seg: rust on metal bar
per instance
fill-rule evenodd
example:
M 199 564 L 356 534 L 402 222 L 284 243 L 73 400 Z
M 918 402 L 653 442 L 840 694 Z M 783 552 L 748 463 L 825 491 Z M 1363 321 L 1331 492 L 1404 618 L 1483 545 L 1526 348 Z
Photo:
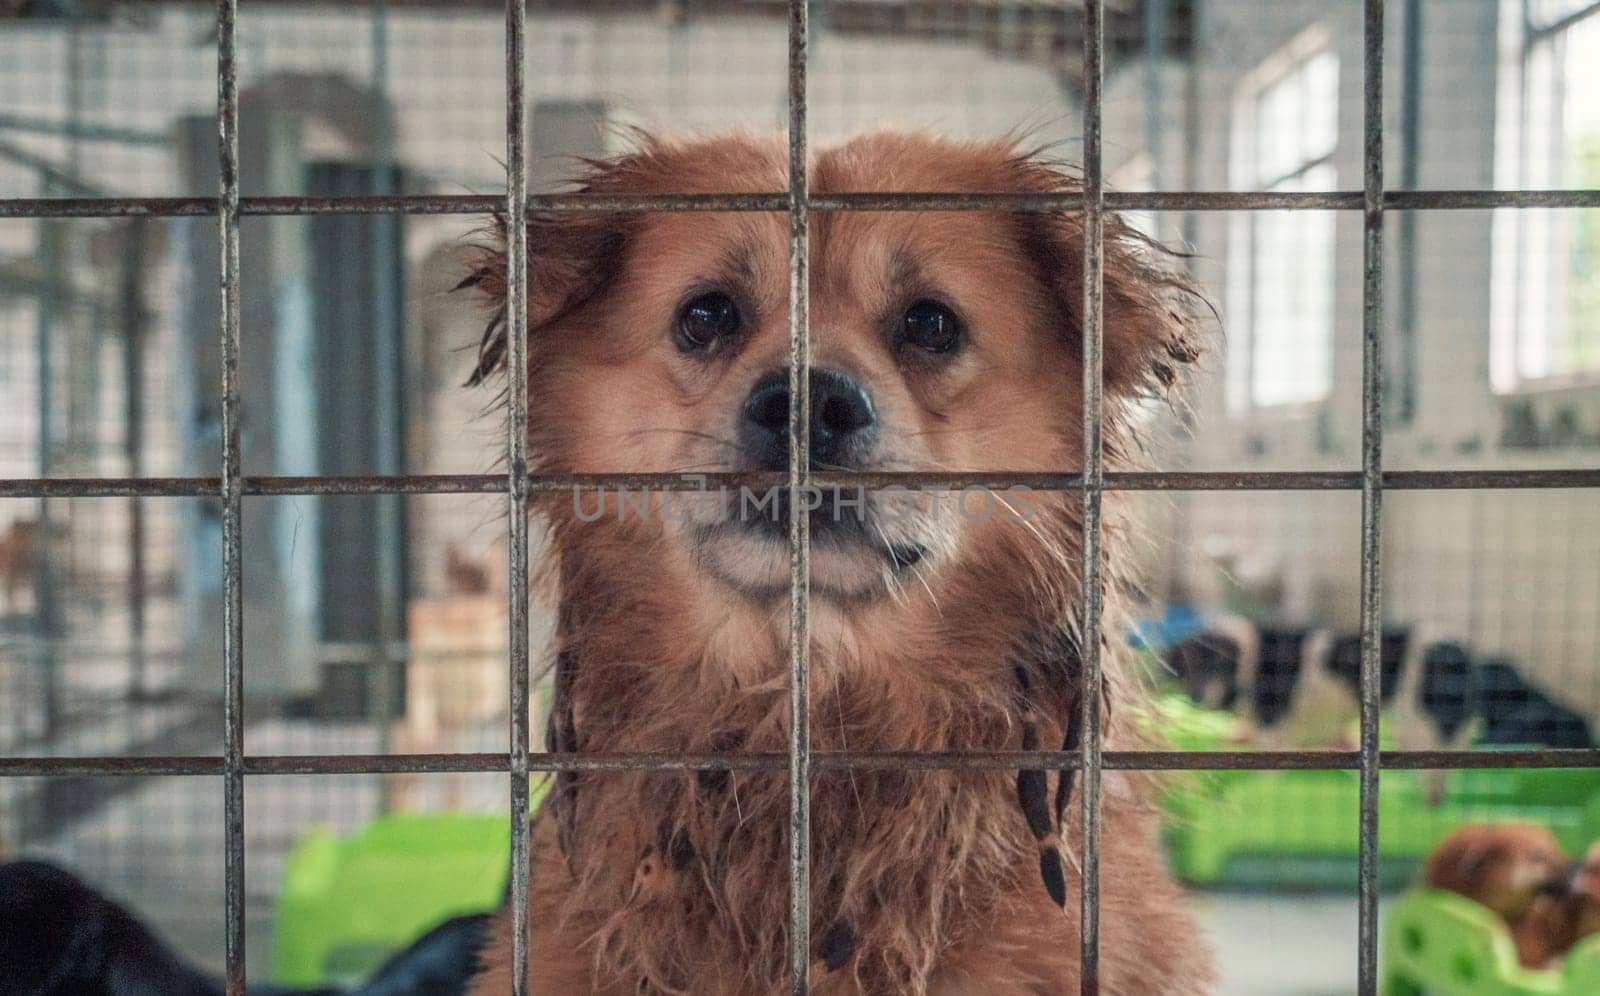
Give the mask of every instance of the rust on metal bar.
M 510 490 L 506 474 L 420 474 L 416 475 L 248 476 L 239 479 L 243 495 L 500 494 Z M 1363 480 L 1360 471 L 1157 471 L 1105 473 L 1103 491 L 1301 491 L 1360 490 Z M 898 487 L 946 490 L 1027 488 L 1038 491 L 1075 491 L 1084 489 L 1082 474 L 1040 472 L 827 472 L 813 473 L 811 483 L 819 487 L 857 487 L 871 491 Z M 0 478 L 0 498 L 204 497 L 220 495 L 220 479 L 215 477 Z M 1465 470 L 1383 471 L 1383 490 L 1479 490 L 1600 489 L 1600 469 L 1532 469 L 1524 470 Z M 645 473 L 527 475 L 528 494 L 627 489 L 690 492 L 723 487 L 763 489 L 785 486 L 785 475 L 760 472 L 693 475 Z
M 218 199 L 214 197 L 160 197 L 138 198 L 106 197 L 73 197 L 69 198 L 0 198 L 0 218 L 91 218 L 114 217 L 195 217 L 216 215 L 218 209 Z
M 1309 210 L 1361 211 L 1365 202 L 1364 191 L 1289 192 L 1219 191 L 1106 191 L 1105 208 L 1116 211 L 1191 212 Z M 257 196 L 240 198 L 240 213 L 245 216 L 404 214 L 485 215 L 507 211 L 507 200 L 501 196 L 440 194 L 377 196 Z M 972 193 L 908 192 L 895 193 L 866 192 L 813 194 L 806 199 L 809 211 L 1076 211 L 1082 208 L 1080 195 L 1021 192 Z M 528 196 L 526 210 L 533 212 L 781 212 L 787 210 L 788 195 L 781 192 L 698 194 L 549 194 Z M 216 197 L 73 197 L 0 199 L 0 218 L 186 217 L 212 215 L 218 210 Z M 1600 207 L 1600 189 L 1558 190 L 1432 190 L 1384 191 L 1382 201 L 1385 210 L 1579 209 Z
M 529 211 L 537 212 L 785 212 L 789 210 L 790 198 L 786 192 L 752 193 L 672 194 L 606 194 L 584 193 L 533 195 L 528 196 Z
M 1082 320 L 1082 394 L 1083 456 L 1081 591 L 1082 602 L 1079 706 L 1082 718 L 1080 793 L 1082 804 L 1080 883 L 1080 991 L 1083 996 L 1099 996 L 1101 851 L 1103 638 L 1102 515 L 1104 476 L 1103 411 L 1104 182 L 1102 144 L 1104 57 L 1104 0 L 1084 0 L 1083 129 L 1083 178 L 1081 196 L 1084 237 Z
M 508 753 L 428 754 L 244 755 L 241 769 L 249 776 L 426 773 L 505 773 L 511 760 Z M 1269 751 L 1103 750 L 1101 756 L 1103 768 L 1134 771 L 1247 770 L 1360 770 L 1360 751 Z M 812 753 L 813 770 L 953 770 L 1080 769 L 1083 755 L 1076 751 L 871 752 L 817 751 Z M 785 771 L 789 763 L 787 753 L 682 753 L 678 752 L 584 753 L 529 752 L 529 772 L 584 771 Z M 0 757 L 0 777 L 171 776 L 212 776 L 226 773 L 225 759 L 220 756 L 22 756 Z M 1600 768 L 1600 749 L 1562 749 L 1381 751 L 1381 768 L 1394 770 L 1569 769 Z
M 217 0 L 217 65 L 219 145 L 219 196 L 216 203 L 220 252 L 221 458 L 220 495 L 222 500 L 224 740 L 225 971 L 227 996 L 244 996 L 246 970 L 245 921 L 244 722 L 242 555 L 241 424 L 239 373 L 240 327 L 240 200 L 237 62 L 237 0 Z
M 810 0 L 788 0 L 788 110 L 789 182 L 785 205 L 789 221 L 789 454 L 787 482 L 790 509 L 806 508 L 802 489 L 810 486 L 809 288 L 808 139 L 807 83 Z M 788 950 L 791 994 L 800 996 L 808 992 L 810 960 L 811 766 L 809 703 L 810 515 L 789 515 L 790 601 L 788 672 L 789 726 L 788 755 L 789 805 L 789 895 Z
M 1600 207 L 1600 189 L 1569 189 L 1563 190 L 1387 190 L 1382 192 L 1381 200 L 1384 210 L 1472 210 L 1495 209 L 1575 209 Z
M 527 313 L 529 269 L 527 224 L 528 186 L 527 168 L 528 142 L 526 57 L 526 0 L 506 0 L 506 82 L 507 214 L 518 222 L 508 226 L 506 308 L 508 395 L 507 443 L 508 593 L 510 718 L 508 771 L 510 776 L 511 872 L 508 900 L 512 913 L 512 996 L 525 996 L 529 991 L 530 856 L 529 779 L 530 734 L 528 468 Z
M 1364 17 L 1363 112 L 1364 159 L 1362 337 L 1362 449 L 1359 697 L 1360 701 L 1358 901 L 1358 992 L 1363 996 L 1378 996 L 1378 861 L 1379 823 L 1382 602 L 1383 397 L 1382 300 L 1384 205 L 1383 69 L 1384 49 L 1384 0 L 1366 0 Z

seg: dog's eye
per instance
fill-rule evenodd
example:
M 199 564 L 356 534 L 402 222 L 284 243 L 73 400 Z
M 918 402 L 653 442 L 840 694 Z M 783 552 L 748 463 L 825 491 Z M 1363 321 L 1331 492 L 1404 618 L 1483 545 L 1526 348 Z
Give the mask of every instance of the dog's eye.
M 912 305 L 902 318 L 899 336 L 901 341 L 932 353 L 948 353 L 957 347 L 961 341 L 962 324 L 953 311 L 944 305 L 932 300 L 921 300 Z
M 720 340 L 737 332 L 741 325 L 741 317 L 735 304 L 725 293 L 709 292 L 693 298 L 680 311 L 677 321 L 677 331 L 680 347 L 688 351 L 701 351 L 711 348 Z

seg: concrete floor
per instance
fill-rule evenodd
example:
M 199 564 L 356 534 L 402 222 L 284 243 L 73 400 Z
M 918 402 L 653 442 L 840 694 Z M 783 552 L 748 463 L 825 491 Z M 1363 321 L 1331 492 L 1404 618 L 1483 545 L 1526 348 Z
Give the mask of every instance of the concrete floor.
M 1354 895 L 1201 894 L 1195 895 L 1196 909 L 1215 948 L 1222 979 L 1217 989 L 1218 996 L 1346 996 L 1356 990 L 1358 957 L 1356 900 Z

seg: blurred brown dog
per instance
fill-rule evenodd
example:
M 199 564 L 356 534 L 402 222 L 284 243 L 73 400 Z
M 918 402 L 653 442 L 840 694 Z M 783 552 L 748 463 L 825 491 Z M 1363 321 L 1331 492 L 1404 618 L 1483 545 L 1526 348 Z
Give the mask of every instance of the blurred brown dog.
M 1554 836 L 1545 828 L 1529 824 L 1469 825 L 1453 831 L 1431 854 L 1424 865 L 1423 881 L 1426 886 L 1452 891 L 1473 900 L 1503 916 L 1509 926 L 1522 965 L 1532 968 L 1544 967 L 1572 944 L 1572 908 L 1567 895 L 1569 864 Z
M 1057 471 L 1081 466 L 1081 316 L 1084 229 L 1076 213 L 816 212 L 810 217 L 810 466 L 819 471 Z M 899 492 L 802 494 L 811 521 L 810 738 L 817 751 L 1017 750 L 1076 745 L 1081 682 L 1076 633 L 1081 496 L 1018 490 L 935 494 Z M 780 473 L 788 468 L 789 220 L 782 213 L 568 213 L 529 222 L 529 441 L 537 472 Z M 549 502 L 550 576 L 561 606 L 550 744 L 554 750 L 784 753 L 788 746 L 789 496 L 785 489 L 758 498 L 710 489 L 706 494 L 562 494 Z M 1079 885 L 1072 777 L 1064 771 L 885 770 L 868 766 L 812 774 L 810 976 L 814 994 L 1045 994 L 1078 990 Z M 788 992 L 789 787 L 782 771 L 579 772 L 560 778 L 535 820 L 529 948 L 533 992 L 723 996 Z M 1210 991 L 1211 959 L 1157 848 L 1154 812 L 1138 782 L 1107 775 L 1103 810 L 1101 992 L 1126 996 L 1176 996 Z M 1113 218 L 1105 229 L 1104 411 L 1108 460 L 1129 452 L 1128 419 L 1140 397 L 1169 387 L 1198 352 L 1189 288 L 1154 247 Z M 917 135 L 875 134 L 821 153 L 810 172 L 814 191 L 1072 192 L 1076 185 L 1054 166 L 1008 144 L 960 144 Z M 755 192 L 788 188 L 785 144 L 737 136 L 681 143 L 644 139 L 634 152 L 592 165 L 581 189 L 604 194 Z M 474 992 L 508 992 L 512 925 L 503 919 Z M 504 301 L 505 256 L 495 247 L 465 283 Z M 505 318 L 497 314 L 484 338 L 478 378 L 497 373 L 506 361 Z M 1112 572 L 1122 513 L 1107 495 Z

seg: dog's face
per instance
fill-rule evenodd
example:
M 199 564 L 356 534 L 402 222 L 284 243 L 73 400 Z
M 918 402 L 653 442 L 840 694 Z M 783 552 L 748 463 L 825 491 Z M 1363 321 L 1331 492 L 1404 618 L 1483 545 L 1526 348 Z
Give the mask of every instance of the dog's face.
M 1066 216 L 965 212 L 817 213 L 810 218 L 810 465 L 814 471 L 1072 471 L 1081 463 L 1081 225 Z M 784 213 L 701 213 L 553 216 L 530 225 L 530 432 L 541 470 L 602 473 L 782 472 L 789 465 L 790 232 Z M 857 492 L 810 494 L 812 595 L 845 604 L 882 598 L 917 576 L 925 582 L 987 545 L 997 529 L 1027 532 L 1052 496 L 994 493 Z M 663 536 L 660 559 L 707 576 L 746 599 L 771 602 L 789 591 L 788 493 L 782 489 L 679 494 L 667 502 L 587 497 L 572 512 Z M 1196 355 L 1177 281 L 1154 266 L 1145 248 L 1114 220 L 1107 226 L 1105 366 L 1109 421 L 1138 391 L 1173 380 L 1173 366 Z M 812 187 L 819 192 L 914 190 L 969 192 L 1070 189 L 1057 172 L 1005 146 L 955 144 L 914 136 L 879 135 L 824 152 L 812 167 Z M 586 189 L 622 193 L 773 191 L 787 189 L 786 152 L 779 143 L 732 138 L 683 144 L 647 143 L 639 152 L 596 166 Z M 492 365 L 500 343 L 491 335 L 485 355 Z
M 1567 887 L 1568 862 L 1554 836 L 1545 828 L 1527 824 L 1466 826 L 1454 832 L 1429 856 L 1424 869 L 1425 884 L 1459 893 L 1511 919 L 1525 914 L 1541 896 L 1565 894 Z

